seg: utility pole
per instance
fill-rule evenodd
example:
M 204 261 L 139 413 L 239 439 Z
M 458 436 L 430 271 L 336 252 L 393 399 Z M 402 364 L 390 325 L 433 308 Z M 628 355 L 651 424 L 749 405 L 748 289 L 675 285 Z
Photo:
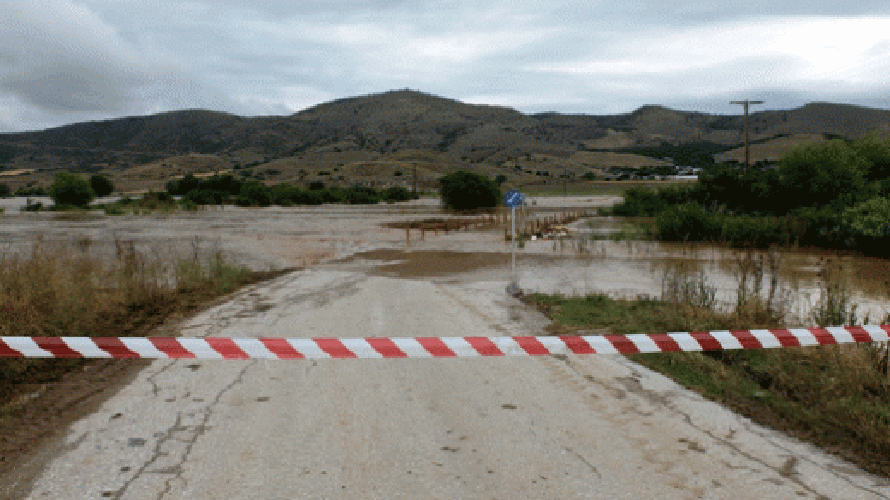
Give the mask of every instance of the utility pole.
M 745 120 L 745 171 L 747 172 L 749 165 L 749 137 L 748 118 L 748 114 L 749 104 L 760 104 L 764 101 L 752 101 L 746 100 L 744 101 L 732 101 L 731 104 L 741 104 L 744 106 Z
M 414 194 L 416 197 L 417 193 L 417 181 L 416 170 L 416 166 L 414 166 L 413 169 L 413 188 Z

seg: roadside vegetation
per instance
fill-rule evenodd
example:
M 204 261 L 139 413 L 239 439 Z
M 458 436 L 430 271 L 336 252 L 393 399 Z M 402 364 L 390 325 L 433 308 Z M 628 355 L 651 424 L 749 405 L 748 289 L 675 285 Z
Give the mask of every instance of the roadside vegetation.
M 632 360 L 670 377 L 679 383 L 760 423 L 796 436 L 852 461 L 870 472 L 890 477 L 890 384 L 887 346 L 867 344 L 837 346 L 629 355 Z M 717 306 L 714 299 L 716 291 L 704 275 L 677 267 L 664 269 L 661 298 L 638 297 L 634 300 L 615 299 L 598 293 L 581 297 L 533 294 L 523 297 L 524 301 L 537 307 L 555 322 L 549 328 L 552 334 L 577 334 L 581 331 L 605 329 L 614 334 L 652 333 L 795 327 L 802 325 L 786 325 L 788 297 L 773 284 L 765 285 L 763 278 L 776 263 L 777 255 L 758 256 L 749 250 L 738 250 L 735 259 L 740 299 L 730 311 Z M 841 268 L 829 262 L 823 269 L 822 299 L 807 322 L 813 325 L 844 325 L 882 318 L 858 318 Z
M 112 337 L 145 336 L 168 317 L 187 314 L 211 300 L 228 294 L 245 285 L 269 278 L 281 272 L 254 272 L 231 263 L 218 251 L 199 251 L 201 240 L 194 241 L 192 255 L 179 259 L 164 255 L 164 249 L 138 250 L 132 241 L 118 240 L 113 241 L 116 258 L 109 263 L 90 250 L 99 244 L 86 238 L 72 243 L 50 244 L 38 238 L 27 256 L 8 253 L 0 255 L 0 336 L 108 336 Z M 7 418 L 14 418 L 19 407 L 17 402 L 23 394 L 32 392 L 43 384 L 58 381 L 66 373 L 79 369 L 98 360 L 19 358 L 6 358 L 0 365 L 0 423 Z
M 600 213 L 617 216 L 654 217 L 658 240 L 723 242 L 735 247 L 803 246 L 852 251 L 876 257 L 890 257 L 890 138 L 873 134 L 854 141 L 835 139 L 825 142 L 798 146 L 787 153 L 774 168 L 755 166 L 746 171 L 738 166 L 717 165 L 703 169 L 695 184 L 670 186 L 658 189 L 646 188 L 627 189 L 623 203 Z

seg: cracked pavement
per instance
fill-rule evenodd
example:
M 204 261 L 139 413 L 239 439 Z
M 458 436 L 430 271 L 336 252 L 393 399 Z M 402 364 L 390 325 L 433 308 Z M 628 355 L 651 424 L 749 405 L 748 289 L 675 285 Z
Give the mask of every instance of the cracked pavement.
M 752 422 L 620 356 L 568 356 L 521 358 L 274 361 L 157 360 L 132 382 L 68 430 L 67 442 L 34 483 L 29 498 L 489 498 L 889 498 L 890 481 L 867 474 L 840 459 Z M 269 337 L 472 336 L 541 335 L 549 320 L 505 294 L 509 262 L 501 279 L 487 280 L 477 272 L 404 276 L 379 270 L 384 261 L 350 259 L 325 262 L 239 291 L 230 299 L 187 320 L 180 328 L 184 336 Z M 415 249 L 503 251 L 496 232 L 481 236 L 461 231 L 412 243 Z M 377 237 L 354 235 L 355 225 L 343 223 L 331 232 L 365 240 L 350 252 L 377 246 L 405 249 L 403 231 L 377 231 Z

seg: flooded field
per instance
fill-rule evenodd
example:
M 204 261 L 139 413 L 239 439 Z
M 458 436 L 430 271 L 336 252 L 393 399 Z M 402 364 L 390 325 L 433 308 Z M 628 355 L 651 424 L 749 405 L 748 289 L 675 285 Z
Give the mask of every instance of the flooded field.
M 494 254 L 489 259 L 449 259 L 446 273 L 436 273 L 437 278 L 469 280 L 505 287 L 511 280 L 511 243 L 504 241 L 504 228 L 462 230 L 421 234 L 385 226 L 394 222 L 450 217 L 442 212 L 436 200 L 425 199 L 393 205 L 358 206 L 328 205 L 314 207 L 247 209 L 235 207 L 211 208 L 201 212 L 109 217 L 99 212 L 83 215 L 42 212 L 0 215 L 0 255 L 27 255 L 39 238 L 43 245 L 79 245 L 82 250 L 114 262 L 118 241 L 132 241 L 136 249 L 163 261 L 216 251 L 253 270 L 288 269 L 379 249 L 440 252 L 440 256 L 454 253 Z M 748 283 L 760 279 L 762 296 L 771 293 L 785 301 L 789 322 L 808 325 L 810 312 L 820 297 L 820 272 L 825 265 L 840 264 L 841 273 L 848 282 L 860 321 L 868 315 L 871 322 L 879 322 L 890 310 L 890 266 L 884 260 L 856 257 L 838 257 L 808 250 L 783 250 L 772 254 L 754 253 L 750 255 L 709 245 L 689 245 L 642 241 L 590 241 L 592 233 L 607 234 L 620 226 L 613 218 L 595 218 L 572 223 L 572 237 L 527 241 L 516 252 L 516 277 L 523 291 L 572 295 L 603 292 L 615 297 L 661 296 L 666 274 L 697 276 L 714 290 L 716 303 L 728 307 L 736 303 L 740 276 L 752 259 L 764 258 L 764 273 L 749 272 Z M 616 197 L 559 198 L 566 210 L 612 205 Z M 530 209 L 528 220 L 555 215 L 561 208 L 554 199 L 541 199 Z M 397 267 L 381 266 L 381 272 L 401 273 Z M 412 269 L 433 268 L 434 262 Z

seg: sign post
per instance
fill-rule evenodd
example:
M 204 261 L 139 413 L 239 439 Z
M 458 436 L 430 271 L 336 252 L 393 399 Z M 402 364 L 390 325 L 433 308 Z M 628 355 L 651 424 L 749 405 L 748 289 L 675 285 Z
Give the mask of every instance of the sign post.
M 516 208 L 522 204 L 524 200 L 524 195 L 515 190 L 509 190 L 504 196 L 503 200 L 506 206 L 511 207 L 511 240 L 512 244 L 511 255 L 511 266 L 512 280 L 507 289 L 508 294 L 516 296 L 520 291 L 517 283 L 518 279 L 516 273 L 515 265 L 516 235 L 516 229 L 515 225 L 516 215 Z

